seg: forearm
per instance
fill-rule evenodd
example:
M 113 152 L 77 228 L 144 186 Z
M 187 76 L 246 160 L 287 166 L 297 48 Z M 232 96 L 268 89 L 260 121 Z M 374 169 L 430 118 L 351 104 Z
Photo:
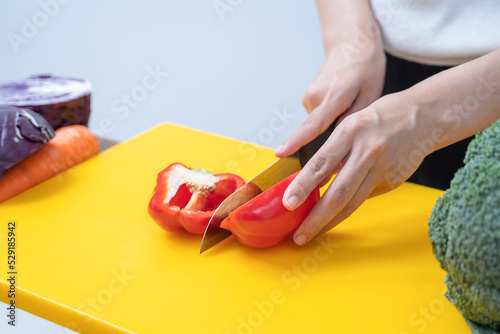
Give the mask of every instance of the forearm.
M 369 0 L 317 0 L 317 5 L 320 18 L 325 51 L 327 54 L 334 48 L 340 48 L 343 43 L 349 43 L 349 47 L 362 47 L 369 42 L 373 42 L 382 45 L 382 41 L 379 27 L 373 14 Z
M 489 54 L 436 75 L 401 93 L 403 98 L 407 98 L 415 107 L 415 119 L 417 131 L 417 139 L 424 140 L 428 143 L 429 153 L 475 134 L 484 129 L 490 124 L 500 118 L 500 49 Z

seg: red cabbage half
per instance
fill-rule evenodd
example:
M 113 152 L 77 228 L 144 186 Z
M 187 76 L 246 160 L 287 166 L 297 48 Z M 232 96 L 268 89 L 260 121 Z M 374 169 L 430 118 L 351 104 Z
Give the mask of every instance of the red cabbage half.
M 3 172 L 12 166 L 37 150 L 53 138 L 55 134 L 53 129 L 47 121 L 40 115 L 28 109 L 24 109 L 11 106 L 0 106 L 0 180 L 3 176 Z
M 50 124 L 54 129 L 73 124 L 79 124 L 87 126 L 90 114 L 90 103 L 91 85 L 89 80 L 61 77 L 46 75 L 39 75 L 26 78 L 24 80 L 0 84 L 0 105 L 8 105 L 31 109 L 43 116 Z

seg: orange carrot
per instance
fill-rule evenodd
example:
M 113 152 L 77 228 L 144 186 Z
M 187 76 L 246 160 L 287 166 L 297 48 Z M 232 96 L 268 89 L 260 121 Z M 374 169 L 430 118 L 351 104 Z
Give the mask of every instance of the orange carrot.
M 88 128 L 82 125 L 70 125 L 56 130 L 55 137 L 38 150 L 7 170 L 0 182 L 0 203 L 8 199 L 13 197 L 26 190 L 97 154 L 99 150 L 99 146 L 98 139 L 92 134 Z

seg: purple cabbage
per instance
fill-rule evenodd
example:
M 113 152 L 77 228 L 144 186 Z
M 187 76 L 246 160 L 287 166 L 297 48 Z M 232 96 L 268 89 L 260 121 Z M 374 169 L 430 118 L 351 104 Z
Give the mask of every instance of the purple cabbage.
M 28 109 L 24 109 L 11 106 L 0 106 L 0 180 L 3 176 L 3 172 L 32 153 L 36 151 L 54 137 L 54 130 L 48 122 L 40 115 Z
M 11 82 L 0 84 L 0 105 L 8 105 L 31 109 L 44 117 L 56 131 L 59 127 L 75 124 L 88 125 L 91 110 L 90 105 L 91 85 L 88 80 L 47 75 L 39 75 L 30 77 L 20 81 Z

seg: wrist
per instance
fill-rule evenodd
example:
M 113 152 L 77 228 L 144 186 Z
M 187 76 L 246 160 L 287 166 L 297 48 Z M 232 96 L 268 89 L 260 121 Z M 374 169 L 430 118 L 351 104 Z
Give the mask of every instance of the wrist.
M 385 56 L 382 35 L 377 22 L 374 20 L 372 21 L 365 21 L 358 23 L 352 23 L 348 29 L 337 29 L 343 31 L 340 33 L 336 33 L 324 38 L 325 55 L 328 62 L 331 58 L 331 61 L 336 62 L 342 61 L 343 62 L 354 63 L 362 61 L 368 61 L 374 63 L 382 62 L 380 64 L 385 66 Z
M 383 49 L 383 42 L 380 28 L 371 8 L 369 0 L 353 0 L 339 1 L 317 0 L 321 24 L 324 48 L 326 55 L 343 44 L 345 48 L 350 49 L 354 48 L 361 49 L 369 45 L 375 45 Z
M 386 130 L 389 137 L 402 142 L 398 143 L 407 147 L 409 153 L 417 157 L 423 157 L 431 153 L 437 149 L 442 139 L 443 133 L 442 131 L 433 127 L 432 121 L 426 113 L 426 107 L 419 98 L 418 94 L 410 89 L 383 96 L 372 104 L 372 106 L 382 127 Z
M 425 156 L 447 145 L 449 132 L 445 122 L 441 119 L 438 111 L 440 107 L 435 103 L 439 101 L 420 90 L 414 86 L 408 89 L 398 93 L 399 97 L 407 104 L 407 110 L 413 119 L 413 133 L 412 138 L 414 142 L 413 145 Z

